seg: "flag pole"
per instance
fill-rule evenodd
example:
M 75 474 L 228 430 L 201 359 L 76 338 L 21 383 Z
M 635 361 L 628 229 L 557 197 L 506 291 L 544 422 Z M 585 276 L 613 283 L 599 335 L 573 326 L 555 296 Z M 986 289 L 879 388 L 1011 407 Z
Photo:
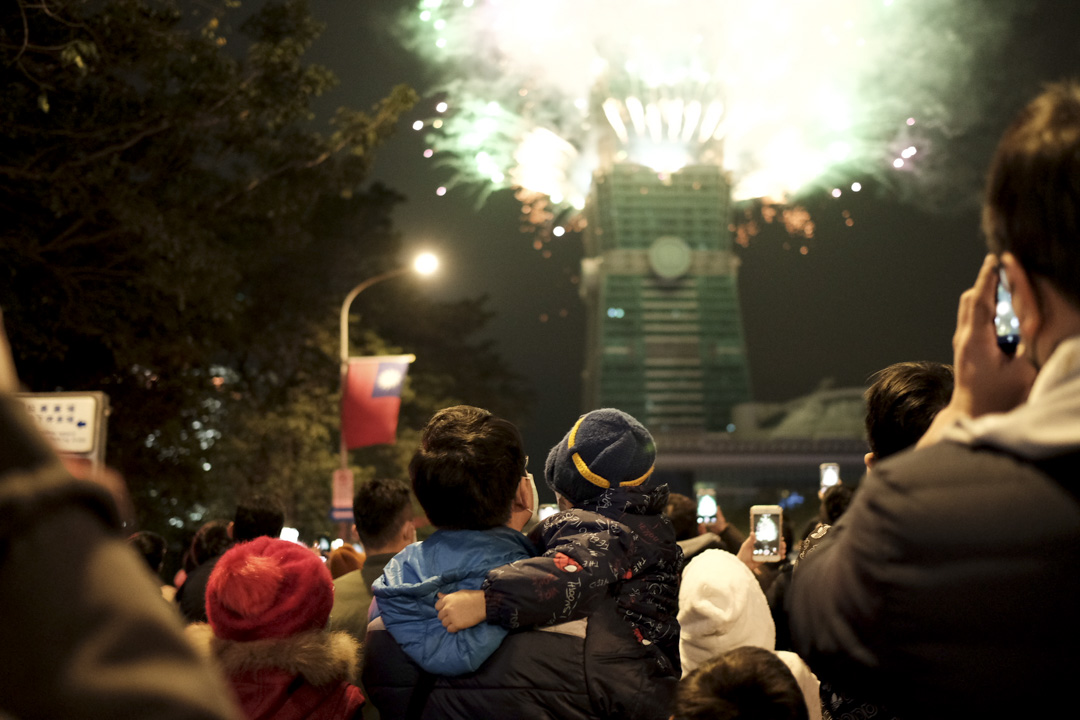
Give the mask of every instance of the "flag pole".
M 417 256 L 412 264 L 387 271 L 363 281 L 352 289 L 345 298 L 342 304 L 339 321 L 340 337 L 340 379 L 341 404 L 339 408 L 339 418 L 340 436 L 339 441 L 340 467 L 334 476 L 340 475 L 345 485 L 352 485 L 351 473 L 348 468 L 348 449 L 345 434 L 343 410 L 349 364 L 349 309 L 356 296 L 371 286 L 388 279 L 403 275 L 413 270 L 422 275 L 429 275 L 437 270 L 439 263 L 438 258 L 430 253 L 422 253 Z M 348 527 L 349 523 L 345 521 L 339 521 L 339 538 L 346 539 L 349 533 Z
M 409 272 L 411 266 L 405 266 L 383 273 L 363 281 L 352 289 L 343 301 L 340 313 L 340 388 L 342 400 L 345 396 L 349 357 L 348 336 L 349 323 L 348 319 L 350 307 L 356 296 L 373 285 L 383 281 Z M 345 437 L 343 419 L 339 411 L 340 435 L 340 470 L 348 470 L 348 450 Z

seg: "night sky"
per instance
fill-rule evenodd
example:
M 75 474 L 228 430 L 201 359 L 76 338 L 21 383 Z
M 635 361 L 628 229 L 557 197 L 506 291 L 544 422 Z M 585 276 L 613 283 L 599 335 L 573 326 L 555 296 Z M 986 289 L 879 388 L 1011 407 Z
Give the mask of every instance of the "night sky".
M 1015 113 L 1045 82 L 1080 76 L 1080 4 L 1069 0 L 971 0 L 991 11 L 1022 7 L 993 62 L 974 69 L 972 91 L 989 93 L 991 111 L 969 131 L 949 139 L 950 174 L 956 179 L 951 192 L 899 196 L 892 188 L 868 180 L 862 192 L 834 199 L 823 189 L 803 199 L 817 226 L 814 238 L 806 243 L 790 240 L 784 231 L 770 226 L 739 253 L 742 261 L 739 281 L 754 400 L 786 400 L 811 392 L 825 381 L 840 386 L 863 386 L 869 374 L 894 362 L 908 360 L 950 361 L 957 297 L 973 281 L 985 250 L 979 230 L 978 185 L 999 136 Z M 374 177 L 408 197 L 394 220 L 409 245 L 435 248 L 445 265 L 429 290 L 437 297 L 488 295 L 496 315 L 489 332 L 511 367 L 531 382 L 537 401 L 532 416 L 512 419 L 522 428 L 532 458 L 544 457 L 580 414 L 580 372 L 583 364 L 584 308 L 570 279 L 580 271 L 581 239 L 572 233 L 549 244 L 550 259 L 532 248 L 533 237 L 520 232 L 520 206 L 507 191 L 494 194 L 479 208 L 475 192 L 454 189 L 442 198 L 434 192 L 451 174 L 423 157 L 423 134 L 410 130 L 412 120 L 430 117 L 434 101 L 428 96 L 404 119 L 396 137 L 378 151 Z M 408 83 L 424 95 L 432 79 L 420 60 L 401 48 L 385 27 L 388 14 L 416 7 L 412 0 L 311 0 L 313 15 L 329 25 L 309 56 L 337 73 L 342 85 L 322 100 L 321 112 L 342 105 L 367 109 L 398 83 Z M 968 97 L 943 98 L 963 106 Z M 854 222 L 846 226 L 845 209 Z

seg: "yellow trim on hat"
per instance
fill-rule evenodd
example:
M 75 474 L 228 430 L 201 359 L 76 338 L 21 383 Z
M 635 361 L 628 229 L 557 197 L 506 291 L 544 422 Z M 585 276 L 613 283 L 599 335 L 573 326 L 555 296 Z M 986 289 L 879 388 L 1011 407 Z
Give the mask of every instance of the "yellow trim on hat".
M 610 482 L 598 475 L 597 475 L 590 470 L 585 462 L 578 453 L 573 453 L 572 459 L 577 469 L 584 478 L 593 484 L 605 489 L 610 487 Z
M 606 489 L 611 487 L 610 481 L 592 472 L 579 453 L 576 452 L 571 456 L 575 466 L 581 475 L 587 480 L 593 484 Z M 620 487 L 631 486 L 637 486 L 642 484 L 654 471 L 656 465 L 652 465 L 642 476 L 634 480 L 622 482 L 617 485 Z M 577 431 L 584 418 L 584 416 L 575 423 L 568 435 L 568 449 L 574 445 Z
M 655 468 L 655 465 L 652 465 L 647 472 L 637 479 L 630 481 L 626 481 L 619 484 L 620 487 L 631 486 L 636 486 L 642 484 L 653 472 Z

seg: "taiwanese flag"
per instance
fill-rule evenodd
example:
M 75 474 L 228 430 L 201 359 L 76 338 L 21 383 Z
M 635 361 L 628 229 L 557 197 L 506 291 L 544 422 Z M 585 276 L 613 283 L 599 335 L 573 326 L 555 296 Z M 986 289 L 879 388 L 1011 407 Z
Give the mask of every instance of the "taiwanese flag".
M 410 362 L 415 358 L 411 355 L 354 358 L 349 359 L 341 407 L 342 432 L 345 445 L 350 449 L 381 444 L 395 443 L 402 388 Z

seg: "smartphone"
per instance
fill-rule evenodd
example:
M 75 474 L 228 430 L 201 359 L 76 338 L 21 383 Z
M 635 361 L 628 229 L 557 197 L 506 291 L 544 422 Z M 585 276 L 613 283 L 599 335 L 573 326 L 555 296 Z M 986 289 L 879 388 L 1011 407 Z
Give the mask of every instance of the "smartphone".
M 708 524 L 715 523 L 717 519 L 717 511 L 718 507 L 715 498 L 715 490 L 711 489 L 698 490 L 697 507 L 697 522 Z
M 776 562 L 782 559 L 781 548 L 783 509 L 778 505 L 753 505 L 750 510 L 750 526 L 755 538 L 752 553 L 754 560 L 761 562 Z
M 997 297 L 995 319 L 995 326 L 998 344 L 1002 351 L 1009 355 L 1015 354 L 1020 339 L 1019 332 L 1019 322 L 1013 310 L 1011 295 L 1008 288 L 1003 268 L 999 268 L 999 276 L 997 286 Z
M 840 468 L 838 463 L 821 463 L 819 467 L 820 473 L 820 489 L 823 491 L 830 487 L 839 483 L 840 479 Z

